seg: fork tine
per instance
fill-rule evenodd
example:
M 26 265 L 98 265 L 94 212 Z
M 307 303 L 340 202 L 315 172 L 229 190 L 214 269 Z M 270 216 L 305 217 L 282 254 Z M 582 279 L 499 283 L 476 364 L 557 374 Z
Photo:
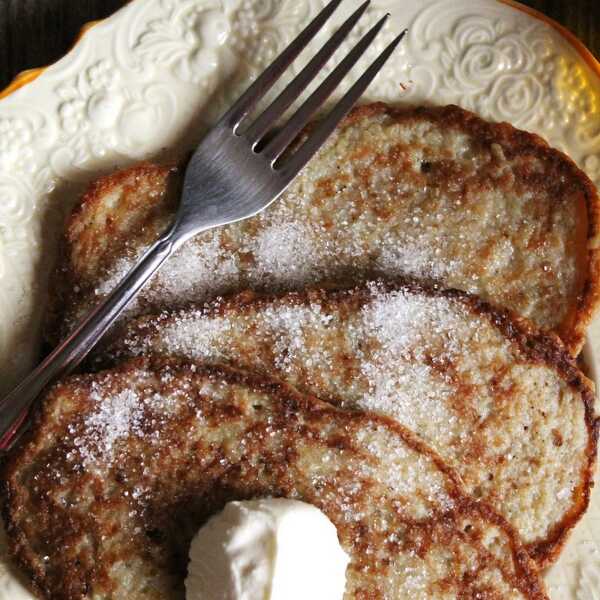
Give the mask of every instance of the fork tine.
M 221 121 L 231 127 L 237 128 L 241 120 L 253 109 L 256 104 L 280 77 L 323 26 L 343 0 L 332 0 L 309 24 L 294 40 L 250 86 L 223 116 Z
M 390 57 L 407 32 L 406 28 L 402 33 L 395 38 L 371 65 L 367 70 L 330 112 L 324 120 L 320 122 L 310 136 L 302 145 L 285 163 L 279 170 L 284 180 L 289 181 L 297 174 L 317 151 L 364 92 Z
M 366 0 L 344 23 L 294 79 L 244 133 L 247 140 L 252 144 L 256 144 L 266 134 L 276 121 L 285 111 L 300 95 L 341 44 L 362 16 L 372 1 Z
M 345 76 L 356 63 L 372 42 L 381 29 L 388 18 L 388 13 L 371 28 L 327 78 L 310 96 L 300 107 L 283 127 L 264 148 L 261 153 L 273 162 L 278 158 L 285 149 L 296 137 L 305 126 L 309 120 L 322 104 L 333 92 Z

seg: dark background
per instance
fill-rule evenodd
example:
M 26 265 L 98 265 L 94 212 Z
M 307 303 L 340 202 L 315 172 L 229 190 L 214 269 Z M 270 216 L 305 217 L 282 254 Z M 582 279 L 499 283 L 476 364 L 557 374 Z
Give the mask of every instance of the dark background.
M 10 82 L 17 73 L 23 70 L 46 65 L 58 59 L 68 50 L 81 26 L 88 21 L 106 17 L 124 4 L 127 0 L 0 0 L 0 89 Z M 567 27 L 580 38 L 596 56 L 600 58 L 600 0 L 522 0 L 522 2 L 545 13 Z

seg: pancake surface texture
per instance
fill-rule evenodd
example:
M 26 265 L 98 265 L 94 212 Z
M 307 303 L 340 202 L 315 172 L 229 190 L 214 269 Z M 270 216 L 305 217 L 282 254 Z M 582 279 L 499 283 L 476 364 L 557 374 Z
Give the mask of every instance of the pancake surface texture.
M 336 526 L 342 547 L 350 556 L 345 599 L 545 599 L 542 582 L 514 532 L 493 510 L 465 495 L 455 473 L 405 429 L 385 418 L 337 409 L 274 381 L 221 368 L 208 368 L 167 360 L 137 360 L 109 373 L 79 376 L 57 385 L 42 404 L 32 431 L 5 466 L 7 500 L 5 508 L 13 550 L 48 599 L 67 600 L 125 598 L 129 600 L 182 599 L 189 543 L 199 526 L 231 500 L 270 496 L 294 498 L 317 505 Z
M 373 281 L 365 287 L 339 291 L 302 293 L 270 298 L 253 298 L 252 293 L 199 308 L 143 318 L 130 324 L 124 336 L 107 349 L 104 359 L 106 365 L 127 357 L 153 354 L 174 355 L 210 363 L 227 363 L 282 379 L 303 391 L 339 406 L 374 411 L 391 417 L 421 437 L 460 473 L 470 494 L 486 500 L 516 527 L 532 556 L 542 565 L 555 559 L 571 528 L 587 509 L 595 462 L 597 438 L 592 389 L 558 339 L 535 330 L 530 324 L 460 292 L 441 291 L 412 284 L 389 285 Z
M 356 108 L 279 200 L 258 217 L 201 235 L 186 244 L 159 272 L 132 308 L 129 315 L 176 307 L 247 289 L 269 292 L 335 284 L 355 284 L 361 278 L 402 275 L 439 280 L 443 286 L 465 290 L 529 318 L 537 325 L 557 332 L 573 354 L 579 352 L 599 296 L 599 199 L 593 184 L 571 160 L 536 136 L 503 124 L 491 124 L 457 107 L 397 109 L 378 104 Z M 145 165 L 108 177 L 94 184 L 73 215 L 68 226 L 49 336 L 53 344 L 74 326 L 75 322 L 122 278 L 143 250 L 165 229 L 175 209 L 177 180 L 168 168 Z

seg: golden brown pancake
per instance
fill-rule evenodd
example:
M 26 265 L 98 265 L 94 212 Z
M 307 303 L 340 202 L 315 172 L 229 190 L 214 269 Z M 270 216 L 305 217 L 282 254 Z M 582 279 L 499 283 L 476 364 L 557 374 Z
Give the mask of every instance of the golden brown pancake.
M 272 380 L 222 368 L 205 368 L 189 362 L 141 359 L 109 372 L 74 377 L 54 387 L 38 412 L 32 431 L 10 458 L 5 470 L 5 511 L 13 553 L 48 600 L 114 599 L 145 600 L 183 599 L 189 542 L 200 526 L 228 501 L 269 496 L 297 498 L 320 508 L 336 526 L 342 546 L 350 556 L 345 598 L 349 600 L 402 599 L 546 599 L 541 579 L 513 529 L 488 506 L 467 496 L 454 472 L 432 451 L 398 424 L 386 418 L 337 409 Z
M 402 275 L 437 280 L 442 286 L 463 289 L 528 318 L 540 327 L 555 331 L 574 355 L 582 348 L 586 327 L 599 301 L 599 204 L 597 192 L 585 174 L 564 154 L 549 147 L 540 137 L 503 124 L 491 124 L 456 106 L 408 109 L 376 104 L 355 109 L 280 199 L 256 218 L 203 234 L 190 241 L 161 270 L 128 313 L 133 315 L 205 301 L 218 295 L 251 289 L 266 292 L 301 290 L 307 287 L 353 284 L 364 278 Z M 54 344 L 85 312 L 112 289 L 151 242 L 165 229 L 176 209 L 178 176 L 166 167 L 144 165 L 109 176 L 93 184 L 69 220 L 48 335 Z
M 138 319 L 103 355 L 104 364 L 127 357 L 151 354 L 174 355 L 210 363 L 227 363 L 278 377 L 306 392 L 340 406 L 374 411 L 394 418 L 434 448 L 461 475 L 469 493 L 490 503 L 518 530 L 530 553 L 542 565 L 555 560 L 570 531 L 588 507 L 597 449 L 597 432 L 591 387 L 557 337 L 540 332 L 528 322 L 461 292 L 440 290 L 407 283 L 392 285 L 374 282 L 366 286 L 343 291 L 296 293 L 274 297 L 256 298 L 250 294 L 200 307 Z

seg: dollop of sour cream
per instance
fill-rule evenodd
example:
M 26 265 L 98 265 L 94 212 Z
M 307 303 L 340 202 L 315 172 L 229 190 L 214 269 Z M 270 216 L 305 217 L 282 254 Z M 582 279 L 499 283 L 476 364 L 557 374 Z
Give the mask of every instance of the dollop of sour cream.
M 186 582 L 187 600 L 308 600 L 343 600 L 349 557 L 340 546 L 336 528 L 323 512 L 309 504 L 289 499 L 261 499 L 261 500 L 228 503 L 222 512 L 211 519 L 200 530 L 191 543 L 189 568 Z

